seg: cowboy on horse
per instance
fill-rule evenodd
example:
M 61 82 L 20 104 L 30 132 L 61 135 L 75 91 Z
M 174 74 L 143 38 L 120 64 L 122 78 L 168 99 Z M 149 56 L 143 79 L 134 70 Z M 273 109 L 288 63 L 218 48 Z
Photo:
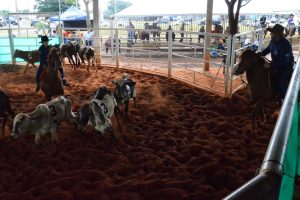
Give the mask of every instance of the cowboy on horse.
M 48 57 L 50 52 L 50 48 L 52 48 L 48 45 L 49 39 L 47 36 L 42 36 L 41 38 L 41 42 L 39 42 L 43 44 L 39 47 L 40 60 L 40 64 L 36 73 L 36 91 L 37 93 L 40 89 L 40 79 L 43 72 L 45 68 L 48 64 Z M 58 69 L 60 73 L 61 77 L 63 80 L 64 87 L 65 86 L 69 86 L 68 82 L 64 79 L 64 71 L 62 67 L 59 67 Z
M 293 69 L 294 62 L 294 58 L 291 45 L 288 40 L 284 37 L 284 28 L 281 24 L 276 24 L 273 28 L 269 28 L 266 30 L 271 32 L 271 39 L 270 43 L 266 49 L 260 53 L 261 56 L 265 56 L 271 52 L 271 56 L 272 60 L 269 66 L 264 66 L 268 68 L 270 67 L 270 69 L 275 71 L 276 74 L 275 79 L 275 89 L 279 94 L 280 99 L 284 99 L 288 87 L 288 83 L 291 77 Z

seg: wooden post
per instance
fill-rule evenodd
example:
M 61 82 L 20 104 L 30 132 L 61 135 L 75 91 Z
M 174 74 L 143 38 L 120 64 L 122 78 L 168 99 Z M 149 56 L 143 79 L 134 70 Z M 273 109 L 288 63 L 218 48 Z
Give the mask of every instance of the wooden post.
M 205 59 L 204 66 L 204 70 L 207 71 L 209 70 L 210 52 L 211 40 L 211 36 L 209 35 L 205 35 L 204 41 L 205 39 L 204 52 L 204 61 Z M 213 0 L 207 0 L 207 4 L 206 21 L 206 33 L 211 33 L 212 29 L 212 20 L 213 4 Z
M 94 36 L 95 54 L 96 55 L 95 60 L 96 58 L 96 63 L 99 63 L 101 66 L 101 48 L 100 33 L 100 29 L 99 31 L 100 25 L 99 4 L 99 0 L 93 0 L 93 20 Z

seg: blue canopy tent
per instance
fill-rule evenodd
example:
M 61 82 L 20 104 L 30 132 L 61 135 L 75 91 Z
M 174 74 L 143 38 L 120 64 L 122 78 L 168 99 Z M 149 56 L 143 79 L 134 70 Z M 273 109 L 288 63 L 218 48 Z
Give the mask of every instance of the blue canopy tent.
M 60 19 L 61 17 L 61 21 L 71 21 L 86 20 L 86 13 L 80 10 L 73 6 L 72 6 L 68 8 L 65 12 L 61 14 Z M 58 16 L 53 16 L 49 18 L 50 22 L 59 21 Z
M 60 21 L 62 21 L 65 28 L 85 28 L 87 27 L 86 22 L 86 17 L 87 19 L 86 13 L 80 10 L 73 6 L 70 6 L 65 12 L 60 15 Z M 49 21 L 52 22 L 59 21 L 58 16 L 53 16 L 49 18 Z M 92 21 L 91 19 L 91 24 L 93 24 Z

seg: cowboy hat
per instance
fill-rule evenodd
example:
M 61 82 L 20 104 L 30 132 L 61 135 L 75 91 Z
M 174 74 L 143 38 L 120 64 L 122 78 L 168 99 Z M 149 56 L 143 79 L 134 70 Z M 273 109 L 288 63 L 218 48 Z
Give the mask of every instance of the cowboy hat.
M 49 40 L 53 40 L 51 39 L 50 39 L 46 36 L 42 36 L 41 38 L 41 42 L 38 43 L 48 42 Z
M 267 30 L 271 32 L 272 33 L 280 35 L 282 35 L 284 31 L 284 27 L 283 26 L 279 24 L 275 24 L 273 28 L 268 28 Z

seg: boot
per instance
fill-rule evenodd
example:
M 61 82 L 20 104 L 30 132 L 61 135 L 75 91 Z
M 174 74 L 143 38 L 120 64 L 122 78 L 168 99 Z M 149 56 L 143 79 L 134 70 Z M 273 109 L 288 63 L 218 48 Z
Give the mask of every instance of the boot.
M 37 93 L 40 89 L 40 82 L 36 82 L 36 91 Z

